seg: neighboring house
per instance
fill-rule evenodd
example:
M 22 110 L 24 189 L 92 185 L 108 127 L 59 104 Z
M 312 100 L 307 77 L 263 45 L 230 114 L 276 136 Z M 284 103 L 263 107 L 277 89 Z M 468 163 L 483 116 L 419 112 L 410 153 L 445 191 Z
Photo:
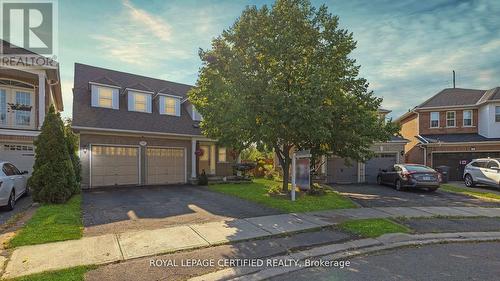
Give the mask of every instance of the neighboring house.
M 50 105 L 54 105 L 57 111 L 62 111 L 63 107 L 59 71 L 58 67 L 45 68 L 40 66 L 34 67 L 10 68 L 3 64 L 0 68 L 0 160 L 12 162 L 19 170 L 26 170 L 31 174 L 34 162 L 34 146 L 33 142 L 39 134 L 47 111 Z M 31 54 L 31 56 L 39 56 L 21 48 L 11 48 L 8 42 L 0 40 L 3 50 L 3 55 Z
M 444 89 L 426 101 L 396 120 L 401 126 L 401 135 L 410 141 L 405 148 L 405 162 L 425 164 L 434 168 L 443 165 L 450 167 L 450 180 L 462 180 L 464 166 L 474 158 L 485 157 L 500 157 L 500 87 L 489 90 L 483 90 L 452 88 Z
M 202 118 L 187 98 L 187 93 L 193 86 L 76 63 L 75 67 L 73 97 L 73 129 L 80 134 L 80 157 L 82 165 L 82 188 L 89 188 L 101 186 L 128 185 L 151 185 L 185 183 L 196 178 L 204 170 L 208 175 L 219 176 L 232 176 L 232 164 L 238 159 L 229 149 L 217 146 L 215 141 L 202 135 L 199 125 Z
M 378 142 L 373 144 L 371 149 L 374 153 L 374 157 L 364 162 L 341 158 L 336 156 L 331 156 L 323 158 L 321 166 L 317 173 L 317 177 L 328 183 L 338 183 L 342 184 L 357 183 L 376 183 L 376 179 L 379 171 L 397 163 L 402 163 L 405 144 L 409 141 L 405 139 L 394 135 L 388 142 Z M 391 110 L 379 109 L 380 118 L 385 118 L 387 114 L 391 112 Z M 279 163 L 276 158 L 274 166 L 278 167 Z

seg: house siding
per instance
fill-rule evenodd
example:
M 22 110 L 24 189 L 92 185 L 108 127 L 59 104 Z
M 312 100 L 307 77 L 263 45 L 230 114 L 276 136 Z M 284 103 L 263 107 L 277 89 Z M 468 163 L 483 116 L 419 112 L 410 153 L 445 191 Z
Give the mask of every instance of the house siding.
M 432 112 L 440 112 L 440 128 L 430 128 L 430 117 L 431 111 L 424 111 L 419 112 L 419 129 L 420 135 L 440 134 L 446 134 L 469 133 L 478 133 L 478 109 L 473 109 L 473 127 L 463 127 L 463 113 L 464 109 L 450 109 L 448 110 L 437 110 Z M 446 127 L 446 111 L 456 111 L 456 127 Z

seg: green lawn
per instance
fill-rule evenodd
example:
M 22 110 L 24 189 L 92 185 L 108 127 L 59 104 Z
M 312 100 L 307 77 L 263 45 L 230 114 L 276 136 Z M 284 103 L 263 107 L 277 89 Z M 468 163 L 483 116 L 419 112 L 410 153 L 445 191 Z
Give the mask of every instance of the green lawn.
M 265 179 L 255 179 L 252 183 L 232 184 L 221 184 L 209 185 L 209 188 L 214 191 L 231 195 L 254 202 L 286 212 L 305 212 L 323 210 L 345 208 L 355 208 L 356 206 L 353 202 L 337 193 L 329 190 L 325 196 L 307 196 L 297 197 L 297 201 L 293 202 L 288 198 L 275 197 L 267 194 L 268 186 L 273 185 L 281 185 L 281 183 Z
M 55 271 L 50 271 L 21 277 L 12 279 L 8 279 L 7 281 L 84 281 L 84 277 L 86 272 L 96 268 L 96 266 L 81 266 Z
M 25 245 L 39 244 L 57 241 L 76 239 L 81 238 L 83 229 L 81 211 L 81 195 L 75 195 L 66 204 L 44 204 L 39 207 L 33 216 L 13 239 L 9 243 L 9 247 L 17 247 Z
M 442 184 L 440 188 L 440 189 L 445 191 L 463 194 L 485 200 L 500 200 L 500 194 L 494 193 L 486 192 L 475 190 L 472 188 L 467 188 L 459 187 L 449 184 Z
M 364 237 L 370 237 L 374 238 L 387 233 L 409 233 L 410 229 L 405 226 L 396 223 L 390 220 L 386 219 L 361 219 L 359 220 L 351 220 L 341 223 L 339 226 L 341 229 Z

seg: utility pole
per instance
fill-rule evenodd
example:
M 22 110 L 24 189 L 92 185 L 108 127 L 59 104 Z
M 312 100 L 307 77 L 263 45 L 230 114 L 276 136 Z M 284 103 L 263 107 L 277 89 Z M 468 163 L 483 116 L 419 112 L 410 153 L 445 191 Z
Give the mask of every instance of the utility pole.
M 455 71 L 456 70 L 453 70 L 453 88 L 456 88 L 456 81 L 455 76 L 456 78 Z

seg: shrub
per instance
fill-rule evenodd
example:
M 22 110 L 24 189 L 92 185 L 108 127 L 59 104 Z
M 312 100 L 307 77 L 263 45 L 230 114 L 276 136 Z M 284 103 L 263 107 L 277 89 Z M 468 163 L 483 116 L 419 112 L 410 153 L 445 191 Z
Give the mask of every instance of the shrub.
M 78 137 L 73 131 L 71 126 L 72 122 L 71 119 L 66 119 L 64 130 L 65 138 L 68 151 L 73 167 L 73 168 L 75 175 L 75 179 L 77 183 L 81 183 L 81 165 L 79 157 L 77 153 L 78 149 L 78 141 L 79 143 Z
M 59 113 L 56 113 L 54 107 L 51 106 L 45 118 L 40 134 L 34 143 L 36 147 L 35 152 L 35 162 L 33 168 L 33 173 L 29 180 L 29 186 L 32 191 L 34 200 L 38 202 L 51 203 L 65 203 L 74 193 L 79 192 L 72 161 L 69 154 L 64 132 L 64 126 Z
M 321 196 L 326 195 L 326 188 L 317 183 L 313 183 L 315 184 L 312 184 L 310 189 L 307 192 L 308 195 L 317 196 Z
M 267 194 L 272 195 L 282 195 L 282 188 L 280 184 L 268 184 L 270 185 L 266 185 L 267 193 Z
M 199 174 L 198 181 L 198 185 L 200 185 L 204 186 L 208 185 L 208 177 L 205 172 L 204 169 L 200 175 Z

